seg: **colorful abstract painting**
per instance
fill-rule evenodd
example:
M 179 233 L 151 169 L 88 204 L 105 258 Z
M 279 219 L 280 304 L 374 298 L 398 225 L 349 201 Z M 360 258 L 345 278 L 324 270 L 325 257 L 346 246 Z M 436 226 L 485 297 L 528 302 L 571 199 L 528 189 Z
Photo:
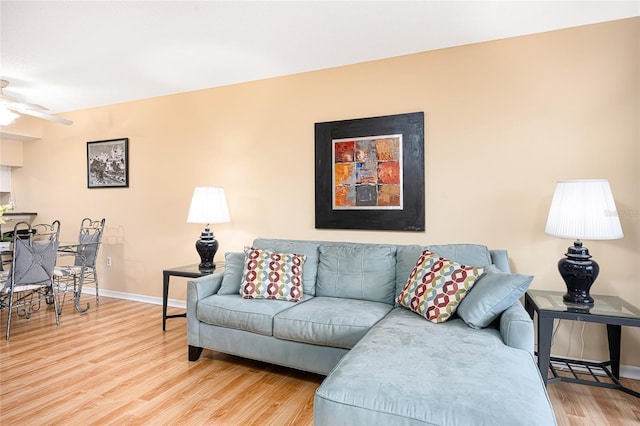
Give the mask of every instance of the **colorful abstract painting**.
M 314 123 L 315 146 L 315 229 L 384 230 L 420 232 L 425 231 L 425 168 L 424 145 L 424 112 L 409 113 Z
M 396 209 L 401 210 L 403 206 L 403 199 L 402 134 L 375 136 L 332 140 L 333 172 L 333 210 L 357 210 Z

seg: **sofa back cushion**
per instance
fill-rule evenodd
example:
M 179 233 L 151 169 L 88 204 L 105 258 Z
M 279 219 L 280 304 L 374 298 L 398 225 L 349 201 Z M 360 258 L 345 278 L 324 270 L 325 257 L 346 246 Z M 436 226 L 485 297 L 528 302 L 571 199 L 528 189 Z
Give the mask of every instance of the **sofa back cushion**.
M 447 244 L 445 245 L 431 245 L 427 246 L 413 245 L 409 245 L 397 246 L 396 282 L 395 293 L 396 298 L 400 294 L 423 251 L 427 248 L 438 255 L 459 263 L 471 266 L 487 266 L 492 264 L 492 260 L 490 251 L 485 245 L 471 244 Z
M 419 245 L 381 245 L 347 242 L 338 242 L 258 238 L 253 241 L 253 247 L 288 253 L 297 253 L 306 255 L 303 273 L 303 294 L 316 295 L 316 289 L 319 265 L 320 247 L 352 247 L 356 248 L 379 247 L 392 248 L 395 256 L 390 268 L 394 270 L 394 294 L 384 303 L 393 303 L 406 283 L 422 252 L 428 248 L 442 256 L 460 263 L 475 266 L 485 266 L 492 263 L 491 253 L 486 246 L 474 244 L 455 244 L 423 246 Z
M 240 289 L 240 293 L 243 298 L 250 299 L 260 298 L 284 300 L 295 302 L 299 301 L 303 294 L 302 283 L 303 266 L 306 259 L 304 254 L 283 253 L 267 250 L 245 247 L 245 260 L 243 270 L 243 277 Z
M 440 323 L 449 319 L 456 311 L 457 307 L 484 271 L 483 267 L 462 264 L 443 257 L 429 250 L 425 249 L 412 272 L 408 281 L 397 299 L 397 303 L 435 323 Z
M 437 253 L 440 257 L 445 257 L 456 262 L 471 266 L 487 266 L 491 264 L 492 260 L 490 252 L 486 246 L 477 244 L 446 244 L 444 245 L 429 245 L 425 247 L 431 251 Z
M 318 267 L 318 252 L 319 242 L 309 241 L 285 240 L 259 238 L 254 240 L 253 247 L 260 249 L 274 251 L 284 253 L 289 253 L 302 254 L 306 256 L 303 271 L 303 293 L 313 296 L 316 292 L 316 282 Z
M 394 299 L 398 296 L 405 285 L 406 284 L 411 273 L 415 267 L 417 262 L 425 248 L 425 247 L 418 245 L 397 245 L 396 279 Z
M 396 270 L 396 246 L 386 245 L 335 243 L 333 244 L 324 244 L 319 247 L 319 257 L 316 287 L 316 295 L 320 296 L 359 299 L 385 303 L 394 305 Z

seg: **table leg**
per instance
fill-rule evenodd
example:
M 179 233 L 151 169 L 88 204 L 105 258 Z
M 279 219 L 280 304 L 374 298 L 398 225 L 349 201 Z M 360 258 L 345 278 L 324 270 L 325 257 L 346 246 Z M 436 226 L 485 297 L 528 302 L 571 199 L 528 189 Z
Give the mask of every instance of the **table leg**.
M 534 316 L 534 310 L 528 294 L 526 294 L 525 297 L 525 309 L 529 315 L 532 320 L 533 320 Z
M 168 301 L 169 284 L 170 274 L 166 272 L 163 272 L 163 322 L 162 327 L 163 331 L 166 331 L 167 307 Z
M 611 363 L 611 371 L 615 378 L 618 379 L 620 378 L 620 357 L 621 335 L 621 325 L 615 325 L 607 324 L 607 330 L 609 351 L 609 355 Z
M 548 379 L 550 359 L 551 346 L 553 326 L 553 318 L 541 318 L 538 312 L 538 366 L 545 386 L 547 385 Z

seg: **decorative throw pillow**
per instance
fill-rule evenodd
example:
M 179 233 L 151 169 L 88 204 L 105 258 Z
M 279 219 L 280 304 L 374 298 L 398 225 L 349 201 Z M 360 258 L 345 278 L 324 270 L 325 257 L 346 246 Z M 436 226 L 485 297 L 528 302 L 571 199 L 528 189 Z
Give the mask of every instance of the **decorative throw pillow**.
M 221 286 L 217 293 L 220 295 L 225 295 L 238 294 L 241 285 L 243 273 L 245 254 L 242 252 L 227 252 L 225 255 L 225 268 L 223 272 L 223 276 Z
M 245 261 L 243 273 L 243 278 L 240 290 L 241 297 L 249 299 L 260 298 L 285 300 L 298 302 L 302 295 L 302 276 L 303 266 L 306 256 L 299 254 L 280 253 L 272 251 L 246 247 L 245 252 Z
M 256 238 L 253 242 L 252 246 L 256 248 L 261 249 L 284 253 L 295 253 L 305 255 L 305 259 L 303 271 L 303 293 L 313 296 L 315 295 L 315 291 L 318 268 L 318 254 L 319 242 L 309 241 L 272 239 L 262 238 Z
M 418 314 L 435 323 L 443 322 L 453 315 L 458 305 L 483 272 L 484 268 L 463 265 L 442 257 L 426 249 L 418 260 L 407 282 L 397 299 L 398 304 Z
M 529 287 L 534 277 L 533 276 L 514 274 L 502 272 L 492 265 L 483 276 L 479 278 L 462 302 L 461 302 L 457 312 L 466 324 L 473 328 L 477 329 L 486 327 L 492 322 L 505 310 L 522 297 Z

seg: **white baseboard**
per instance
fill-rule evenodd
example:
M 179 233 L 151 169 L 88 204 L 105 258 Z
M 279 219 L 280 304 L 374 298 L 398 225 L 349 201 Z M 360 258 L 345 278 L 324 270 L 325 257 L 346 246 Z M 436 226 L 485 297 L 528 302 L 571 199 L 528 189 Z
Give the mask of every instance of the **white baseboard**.
M 162 297 L 155 297 L 129 293 L 100 289 L 99 292 L 100 296 L 108 297 L 127 300 L 151 304 L 162 306 Z M 186 309 L 186 302 L 181 300 L 172 299 L 168 299 L 167 304 L 170 307 Z M 82 292 L 84 294 L 95 295 L 95 289 L 92 287 L 83 287 Z
M 113 298 L 122 299 L 139 302 L 157 305 L 162 305 L 162 298 L 115 291 L 107 290 L 100 290 L 100 295 Z M 621 365 L 620 370 L 620 376 L 626 378 L 636 380 L 640 380 L 640 367 L 624 365 Z M 172 299 L 168 299 L 168 306 L 171 307 L 186 309 L 186 302 L 181 300 Z M 95 295 L 95 289 L 92 287 L 83 287 L 83 293 Z M 588 362 L 592 360 L 584 360 Z
M 620 376 L 626 378 L 636 380 L 640 380 L 640 367 L 624 365 L 621 365 L 620 370 Z

